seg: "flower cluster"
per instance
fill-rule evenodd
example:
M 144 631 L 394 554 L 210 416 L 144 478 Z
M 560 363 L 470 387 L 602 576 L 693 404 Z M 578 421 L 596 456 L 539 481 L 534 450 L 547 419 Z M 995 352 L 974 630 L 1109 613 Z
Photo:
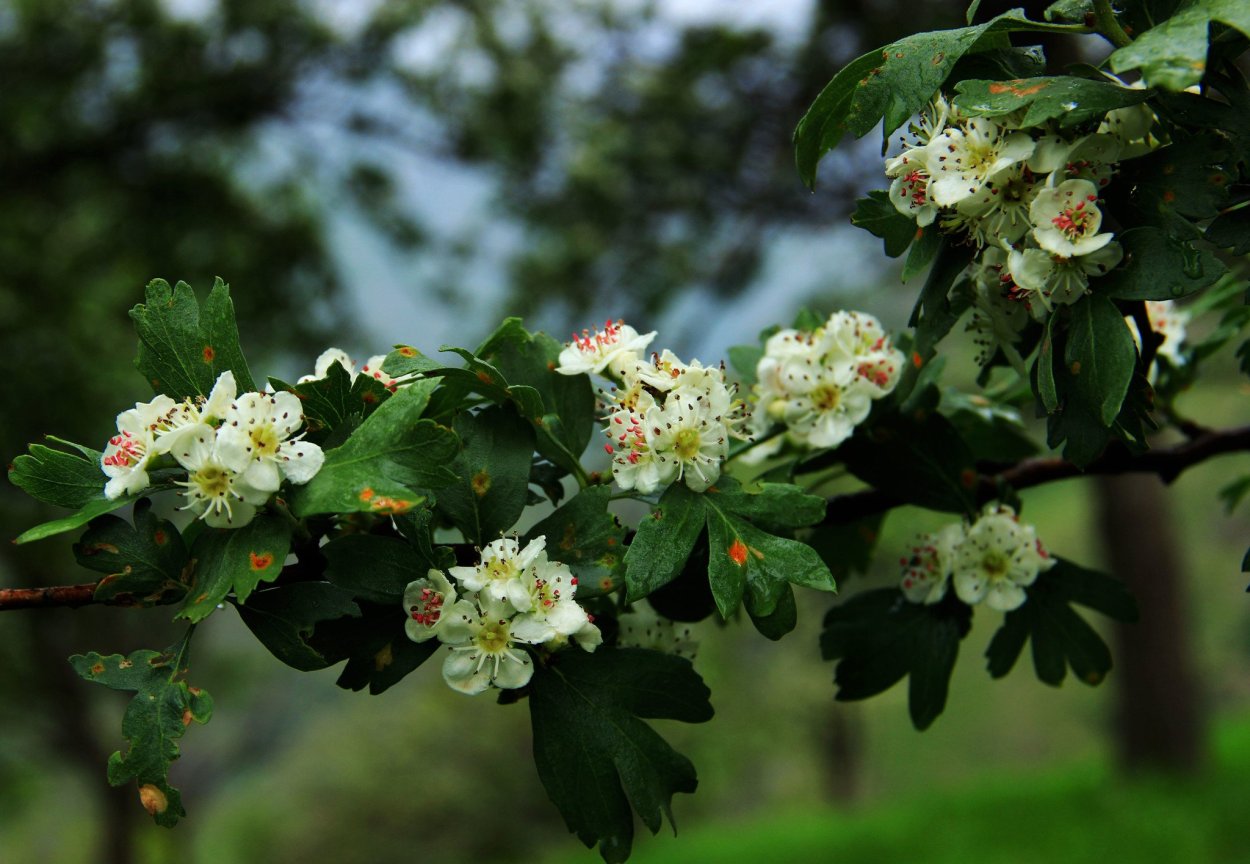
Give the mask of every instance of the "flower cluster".
M 1087 291 L 1090 277 L 1100 275 L 1120 264 L 1124 250 L 1104 228 L 1098 195 L 1116 173 L 1117 160 L 1145 152 L 1158 143 L 1149 137 L 1154 117 L 1143 105 L 1110 111 L 1096 131 L 1078 136 L 1053 124 L 1019 129 L 1016 114 L 992 119 L 965 115 L 939 95 L 903 140 L 903 151 L 887 160 L 885 169 L 892 181 L 889 196 L 896 209 L 923 227 L 936 222 L 942 231 L 960 235 L 981 250 L 969 269 L 980 319 L 973 326 L 989 332 L 998 344 L 1009 343 L 1030 318 L 1042 321 L 1056 304 L 1072 304 Z
M 101 459 L 101 467 L 108 479 L 104 491 L 109 500 L 141 492 L 150 486 L 149 470 L 162 461 L 175 463 L 187 472 L 186 480 L 176 481 L 188 501 L 184 506 L 213 527 L 240 527 L 251 522 L 258 506 L 263 505 L 285 480 L 297 484 L 309 482 L 325 460 L 322 450 L 295 433 L 304 422 L 299 400 L 292 392 L 269 393 L 253 392 L 238 396 L 234 375 L 227 371 L 218 378 L 209 396 L 177 402 L 164 394 L 117 415 L 117 434 L 110 438 Z
M 642 335 L 620 322 L 608 322 L 604 330 L 592 334 L 586 331 L 561 352 L 557 371 L 563 374 L 599 373 L 609 375 L 618 385 L 604 395 L 606 450 L 612 457 L 612 472 L 619 487 L 647 494 L 679 480 L 695 491 L 704 491 L 719 479 L 724 461 L 728 458 L 730 437 L 742 437 L 746 419 L 744 403 L 736 397 L 736 386 L 727 382 L 723 367 L 705 367 L 697 360 L 685 362 L 667 349 L 645 361 L 640 356 L 656 333 Z
M 516 539 L 502 538 L 487 545 L 477 566 L 450 567 L 451 578 L 436 568 L 408 585 L 403 596 L 407 636 L 418 643 L 435 637 L 449 648 L 443 667 L 444 680 L 454 689 L 472 696 L 489 688 L 516 689 L 528 683 L 533 673 L 533 661 L 525 646 L 565 647 L 571 639 L 586 651 L 593 651 L 603 640 L 590 615 L 575 600 L 577 580 L 565 564 L 547 559 L 544 537 L 538 536 L 522 549 Z
M 823 325 L 810 332 L 788 329 L 780 330 L 767 340 L 764 355 L 757 364 L 751 430 L 758 437 L 766 435 L 777 423 L 785 427 L 785 435 L 753 449 L 750 458 L 759 459 L 778 451 L 786 439 L 796 446 L 811 448 L 833 448 L 845 441 L 868 415 L 873 402 L 892 392 L 898 382 L 904 362 L 903 354 L 895 348 L 876 317 L 853 311 L 837 311 Z
M 1013 509 L 1000 503 L 985 506 L 977 520 L 969 525 L 960 523 L 949 525 L 935 533 L 922 535 L 909 556 L 901 558 L 902 573 L 901 588 L 908 601 L 931 604 L 943 600 L 952 582 L 958 599 L 972 606 L 984 601 L 992 610 L 1011 611 L 1022 605 L 1027 597 L 1024 588 L 1035 581 L 1039 573 L 1050 569 L 1055 563 L 1043 547 L 1032 526 L 1020 523 Z

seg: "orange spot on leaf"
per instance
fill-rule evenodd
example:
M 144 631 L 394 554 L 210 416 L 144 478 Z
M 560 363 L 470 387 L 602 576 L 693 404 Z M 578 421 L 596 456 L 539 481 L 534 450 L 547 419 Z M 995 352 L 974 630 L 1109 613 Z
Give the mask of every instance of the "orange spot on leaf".
M 401 356 L 410 358 L 417 356 L 420 352 L 416 349 L 410 346 L 402 346 L 397 349 L 397 351 Z
M 206 364 L 211 364 L 215 358 L 215 349 L 210 345 L 205 345 L 202 351 L 203 359 Z
M 1049 83 L 1044 81 L 1028 87 L 1017 86 L 1023 83 L 1022 79 L 1016 79 L 1009 82 L 997 82 L 990 84 L 989 89 L 990 94 L 999 95 L 1005 93 L 1009 93 L 1019 98 L 1034 95 L 1047 87 Z
M 359 493 L 359 499 L 364 502 L 368 502 L 374 497 L 375 493 L 371 488 L 367 487 Z
M 251 551 L 249 554 L 249 566 L 252 571 L 262 571 L 268 569 L 272 564 L 274 560 L 273 554 L 268 552 L 262 553 Z
M 730 558 L 740 567 L 745 565 L 747 558 L 747 547 L 740 539 L 735 538 L 734 542 L 730 545 L 727 551 Z
M 487 470 L 484 468 L 472 476 L 471 485 L 475 495 L 480 498 L 484 496 L 489 490 L 491 486 L 491 476 Z
M 913 352 L 911 360 L 914 367 L 918 369 L 922 367 L 924 362 L 922 356 L 917 352 Z
M 153 539 L 155 544 L 159 546 L 165 545 L 168 539 L 166 534 L 162 529 L 158 529 L 154 532 Z

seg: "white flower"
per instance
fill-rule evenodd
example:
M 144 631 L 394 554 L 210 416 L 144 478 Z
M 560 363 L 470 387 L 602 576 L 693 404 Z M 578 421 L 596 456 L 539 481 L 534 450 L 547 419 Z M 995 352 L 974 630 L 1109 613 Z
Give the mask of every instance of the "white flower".
M 1033 583 L 1040 572 L 1050 569 L 1056 563 L 1045 551 L 1032 526 L 1020 524 L 1014 511 L 1005 505 L 988 505 L 955 549 L 952 580 L 959 599 L 972 606 L 984 600 L 988 607 L 1001 611 L 1011 611 L 1023 604 L 1026 598 L 1024 587 Z
M 539 536 L 521 549 L 516 538 L 503 537 L 490 543 L 481 551 L 481 563 L 475 566 L 460 566 L 451 568 L 449 572 L 467 590 L 482 592 L 494 601 L 507 601 L 513 610 L 527 610 L 530 604 L 529 589 L 525 584 L 526 572 L 533 564 L 546 562 L 545 537 Z
M 105 486 L 105 494 L 108 499 L 114 500 L 124 495 L 136 494 L 149 486 L 147 466 L 155 455 L 153 438 L 146 410 L 148 406 L 138 402 L 135 408 L 120 413 L 116 419 L 117 435 L 110 438 L 101 458 L 101 467 L 108 480 Z
M 1035 248 L 1011 251 L 1008 256 L 1008 270 L 1015 286 L 1015 298 L 1025 301 L 1029 310 L 1037 320 L 1044 320 L 1048 312 L 1056 305 L 1069 305 L 1080 299 L 1087 292 L 1089 276 L 1101 276 L 1120 263 L 1123 257 L 1123 249 L 1119 243 L 1111 242 L 1091 253 L 1071 258 L 1050 254 L 1044 250 Z
M 916 148 L 905 152 L 887 164 L 886 175 L 893 178 L 888 194 L 890 201 L 899 212 L 916 220 L 918 227 L 925 227 L 933 223 L 938 213 L 938 208 L 930 198 L 928 190 L 931 177 L 925 163 L 927 148 Z
M 1042 185 L 1025 165 L 1019 165 L 1001 173 L 996 179 L 988 181 L 978 193 L 963 200 L 957 206 L 957 215 L 950 222 L 964 228 L 978 245 L 998 246 L 1004 242 L 1014 243 L 1026 235 L 1033 228 L 1029 215 L 1031 204 Z
M 1088 255 L 1101 249 L 1111 242 L 1114 235 L 1110 232 L 1098 234 L 1103 216 L 1097 205 L 1098 198 L 1096 186 L 1087 180 L 1071 178 L 1055 187 L 1044 189 L 1037 194 L 1030 207 L 1030 217 L 1034 225 L 1033 236 L 1039 246 L 1051 254 L 1067 258 Z
M 301 436 L 290 437 L 304 422 L 299 398 L 289 391 L 272 394 L 256 392 L 243 394 L 227 409 L 217 436 L 217 452 L 223 464 L 243 475 L 247 483 L 260 490 L 276 491 L 284 478 L 296 484 L 307 483 L 321 469 L 325 455 L 319 446 L 303 440 Z
M 467 634 L 464 644 L 452 645 L 443 666 L 443 678 L 452 689 L 471 695 L 480 693 L 492 686 L 504 689 L 516 689 L 528 683 L 533 673 L 533 662 L 521 645 L 533 643 L 514 631 L 511 611 L 503 604 L 479 597 L 483 607 L 479 613 L 462 622 Z
M 845 311 L 832 314 L 823 325 L 811 333 L 783 329 L 766 341 L 765 352 L 756 367 L 755 410 L 751 419 L 752 432 L 761 437 L 774 423 L 784 424 L 790 442 L 805 447 L 835 447 L 847 439 L 868 415 L 873 400 L 881 398 L 895 389 L 905 361 L 875 317 L 859 312 Z M 760 446 L 756 459 L 775 451 L 781 442 L 774 440 Z
M 583 630 L 591 622 L 589 614 L 574 600 L 578 582 L 565 563 L 549 561 L 544 554 L 525 572 L 522 582 L 527 594 L 527 604 L 512 622 L 512 632 L 527 642 L 542 644 L 566 640 Z
M 187 502 L 181 509 L 192 511 L 212 527 L 243 527 L 253 519 L 257 507 L 268 500 L 270 492 L 253 487 L 238 473 L 226 465 L 216 452 L 216 444 L 211 431 L 201 431 L 189 439 L 185 437 L 180 441 L 181 448 L 173 451 L 174 458 L 188 471 L 188 479 L 177 483 L 183 487 Z
M 600 374 L 607 370 L 616 377 L 622 377 L 626 369 L 635 363 L 655 336 L 655 331 L 639 335 L 635 329 L 619 320 L 615 322 L 608 320 L 602 330 L 592 333 L 587 328 L 581 335 L 573 334 L 573 341 L 564 348 L 558 357 L 557 373 L 568 375 L 588 373 Z
M 923 534 L 913 548 L 911 555 L 902 559 L 901 589 L 908 600 L 915 603 L 933 604 L 942 600 L 946 595 L 957 549 L 965 537 L 966 527 L 959 522 L 944 527 L 934 534 Z
M 674 391 L 666 401 L 663 409 L 653 408 L 642 418 L 642 425 L 650 451 L 660 463 L 659 472 L 661 476 L 671 473 L 673 479 L 683 480 L 690 489 L 697 492 L 705 491 L 719 479 L 722 462 L 729 456 L 728 430 L 715 406 L 704 401 L 692 391 Z
M 927 191 L 931 200 L 939 206 L 953 206 L 978 193 L 986 183 L 1001 173 L 1028 159 L 1034 148 L 1034 142 L 1027 133 L 1005 131 L 988 119 L 973 116 L 956 128 L 947 128 L 930 143 L 926 155 L 926 167 L 930 176 Z
M 103 472 L 110 478 L 105 487 L 106 498 L 113 500 L 125 494 L 136 494 L 149 486 L 147 467 L 153 459 L 172 450 L 183 440 L 189 440 L 198 434 L 213 434 L 212 422 L 218 421 L 235 393 L 235 381 L 232 373 L 228 370 L 219 376 L 207 401 L 202 397 L 177 402 L 163 394 L 146 403 L 136 403 L 135 407 L 119 414 L 116 419 L 118 434 L 109 439 L 100 462 Z
M 477 616 L 479 610 L 470 602 L 458 598 L 455 589 L 442 571 L 430 568 L 426 577 L 413 581 L 406 586 L 403 598 L 403 605 L 408 617 L 405 627 L 407 636 L 415 642 L 423 642 L 436 636 L 444 643 L 457 644 L 467 641 L 470 635 L 466 622 Z

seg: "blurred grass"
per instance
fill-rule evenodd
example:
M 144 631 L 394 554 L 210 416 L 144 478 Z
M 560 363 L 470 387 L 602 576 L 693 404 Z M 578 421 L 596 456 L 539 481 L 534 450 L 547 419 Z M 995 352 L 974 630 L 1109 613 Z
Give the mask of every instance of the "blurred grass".
M 1103 761 L 1083 762 L 1042 773 L 1003 775 L 945 795 L 918 795 L 853 813 L 817 807 L 775 812 L 749 821 L 706 824 L 673 838 L 645 839 L 631 861 L 635 864 L 690 864 L 694 862 L 794 864 L 830 860 L 846 864 L 924 861 L 928 864 L 975 862 L 979 864 L 1103 864 L 1109 860 L 1141 864 L 1212 864 L 1250 861 L 1245 832 L 1245 778 L 1250 770 L 1250 718 L 1224 725 L 1216 737 L 1214 763 L 1203 777 L 1182 781 L 1157 777 L 1118 780 Z M 592 861 L 589 854 L 550 859 L 567 864 Z

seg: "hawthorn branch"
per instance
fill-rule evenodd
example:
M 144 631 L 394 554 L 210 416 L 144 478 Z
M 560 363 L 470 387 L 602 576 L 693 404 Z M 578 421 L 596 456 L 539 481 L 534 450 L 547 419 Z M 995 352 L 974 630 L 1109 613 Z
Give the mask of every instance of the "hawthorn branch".
M 1205 431 L 1179 444 L 1134 455 L 1121 445 L 1110 449 L 1083 470 L 1059 457 L 1029 458 L 997 471 L 980 473 L 975 480 L 977 503 L 985 503 L 997 497 L 1003 485 L 1020 490 L 1076 477 L 1141 473 L 1155 474 L 1168 484 L 1187 469 L 1216 456 L 1237 452 L 1250 451 L 1250 426 L 1229 429 Z M 822 525 L 839 525 L 852 523 L 907 504 L 900 496 L 876 489 L 830 497 Z
M 86 583 L 76 585 L 33 588 L 16 588 L 0 589 L 0 611 L 15 609 L 56 607 L 77 607 L 96 603 L 94 595 L 98 583 Z
M 1226 430 L 1206 430 L 1174 446 L 1133 454 L 1122 446 L 1110 449 L 1083 470 L 1059 457 L 1026 459 L 997 470 L 985 470 L 975 478 L 977 503 L 985 503 L 997 497 L 1004 485 L 1020 490 L 1075 477 L 1137 473 L 1152 473 L 1169 483 L 1190 467 L 1220 455 L 1250 451 L 1250 425 Z M 94 596 L 98 583 L 84 583 L 79 585 L 0 589 L 0 611 L 34 608 L 77 607 L 99 603 L 112 605 L 160 605 L 177 602 L 182 598 L 158 599 L 139 604 L 124 595 L 106 600 L 96 600 Z M 826 516 L 821 524 L 826 526 L 848 524 L 908 504 L 902 497 L 881 490 L 871 489 L 865 491 L 835 496 L 828 500 Z M 479 553 L 470 544 L 451 544 L 459 564 L 474 564 Z M 288 566 L 294 581 L 304 578 L 321 578 L 319 569 L 311 562 L 301 567 L 300 563 Z

